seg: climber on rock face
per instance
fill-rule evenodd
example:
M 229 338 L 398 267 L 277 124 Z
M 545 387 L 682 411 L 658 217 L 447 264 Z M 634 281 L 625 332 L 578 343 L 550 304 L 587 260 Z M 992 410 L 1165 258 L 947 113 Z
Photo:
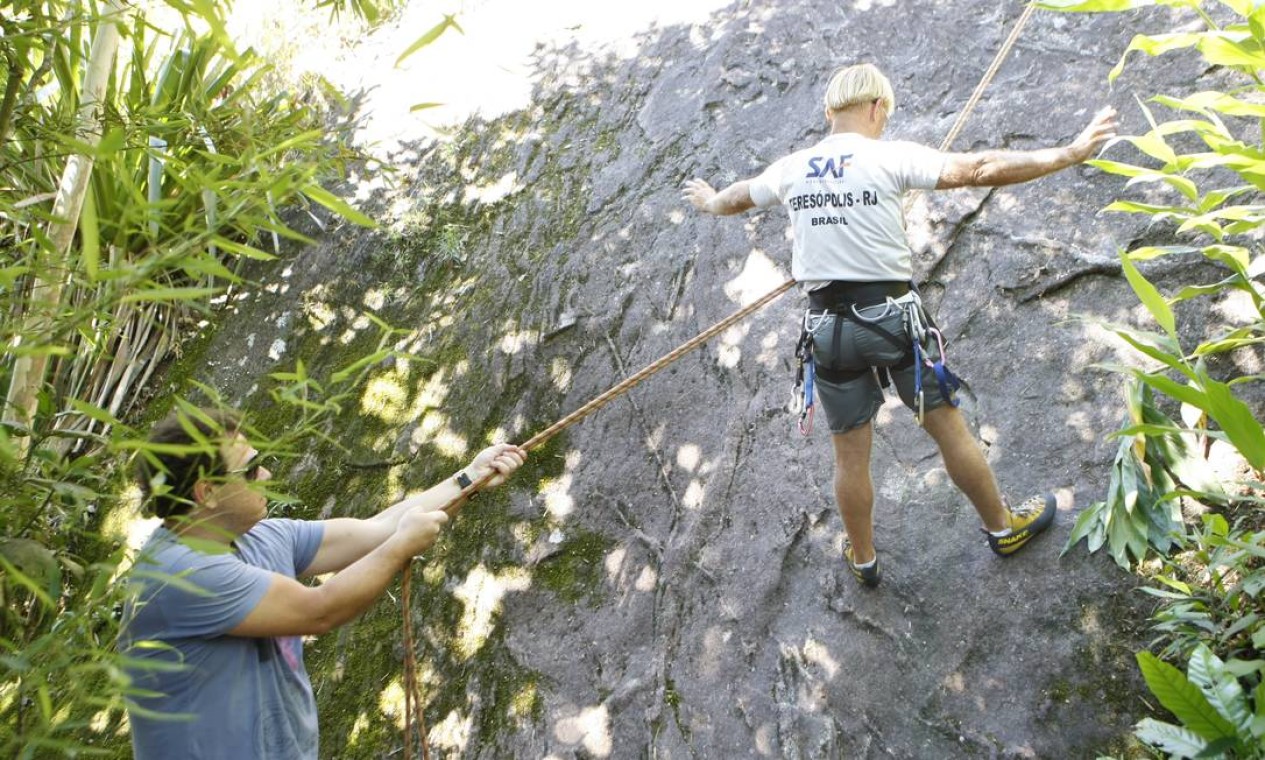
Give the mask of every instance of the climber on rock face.
M 719 192 L 701 178 L 686 181 L 682 197 L 696 208 L 713 215 L 732 215 L 757 207 L 785 206 L 793 228 L 792 276 L 808 291 L 810 306 L 805 315 L 801 349 L 831 430 L 835 456 L 835 492 L 847 535 L 843 554 L 853 574 L 866 587 L 878 586 L 881 576 L 873 539 L 873 490 L 870 471 L 873 420 L 884 401 L 883 388 L 892 383 L 938 446 L 949 476 L 976 507 L 992 550 L 1003 556 L 1016 552 L 1052 523 L 1056 509 L 1053 495 L 1037 495 L 1012 508 L 1001 494 L 992 470 L 953 399 L 957 380 L 945 365 L 943 336 L 924 312 L 912 281 L 911 250 L 905 234 L 902 198 L 907 191 L 1013 184 L 1033 180 L 1085 161 L 1116 132 L 1115 110 L 1102 108 L 1068 146 L 1025 151 L 941 152 L 913 142 L 880 139 L 895 104 L 890 81 L 871 63 L 840 68 L 831 78 L 823 100 L 831 134 L 813 146 L 777 160 L 757 177 L 733 183 Z
M 313 759 L 318 755 L 317 708 L 303 661 L 303 637 L 323 633 L 355 618 L 377 601 L 410 560 L 430 547 L 449 518 L 442 508 L 486 476 L 486 486 L 500 485 L 525 461 L 525 449 L 500 443 L 480 451 L 462 472 L 367 519 L 339 518 L 320 520 L 265 519 L 267 500 L 261 485 L 272 476 L 243 433 L 238 414 L 206 409 L 196 414 L 181 412 L 157 424 L 148 438 L 154 449 L 138 458 L 137 477 L 149 511 L 164 520 L 139 552 L 128 579 L 131 597 L 124 613 L 119 647 L 129 658 L 133 692 L 128 707 L 135 758 Z M 317 587 L 295 579 L 331 574 Z

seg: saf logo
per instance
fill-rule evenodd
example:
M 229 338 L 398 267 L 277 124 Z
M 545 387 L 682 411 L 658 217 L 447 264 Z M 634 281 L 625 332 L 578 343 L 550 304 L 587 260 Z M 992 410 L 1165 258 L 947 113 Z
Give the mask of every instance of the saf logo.
M 845 154 L 839 156 L 837 160 L 832 157 L 813 156 L 808 160 L 809 171 L 805 178 L 823 178 L 828 177 L 836 179 L 842 179 L 845 170 L 850 164 L 850 160 L 854 154 Z

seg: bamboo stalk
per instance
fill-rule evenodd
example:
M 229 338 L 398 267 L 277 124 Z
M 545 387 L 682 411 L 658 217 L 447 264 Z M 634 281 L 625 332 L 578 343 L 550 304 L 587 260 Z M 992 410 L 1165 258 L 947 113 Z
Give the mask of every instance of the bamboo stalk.
M 79 154 L 69 157 L 59 184 L 47 233 L 51 246 L 45 252 L 47 259 L 32 285 L 30 307 L 17 340 L 37 345 L 52 336 L 68 278 L 70 251 L 90 179 L 94 158 L 90 155 Z M 122 12 L 117 0 L 107 0 L 108 11 L 99 24 L 93 39 L 83 86 L 78 115 L 77 139 L 94 148 L 101 137 L 99 111 L 120 39 L 118 19 Z M 34 352 L 16 357 L 4 408 L 0 412 L 5 419 L 27 427 L 33 423 L 38 403 L 38 393 L 44 382 L 49 356 Z M 15 439 L 19 455 L 24 456 L 29 450 L 31 438 L 26 436 Z

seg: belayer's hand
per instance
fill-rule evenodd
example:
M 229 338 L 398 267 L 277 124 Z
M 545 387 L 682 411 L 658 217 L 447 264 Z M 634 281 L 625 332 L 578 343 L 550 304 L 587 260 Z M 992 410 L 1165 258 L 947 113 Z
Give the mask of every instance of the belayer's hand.
M 523 464 L 527 456 L 527 451 L 513 444 L 504 443 L 491 446 L 481 451 L 464 470 L 471 479 L 477 482 L 490 473 L 496 473 L 487 483 L 488 488 L 503 484 L 513 472 Z
M 449 516 L 441 510 L 429 511 L 416 506 L 402 515 L 392 538 L 402 544 L 411 556 L 421 554 L 432 546 L 444 526 L 449 521 Z

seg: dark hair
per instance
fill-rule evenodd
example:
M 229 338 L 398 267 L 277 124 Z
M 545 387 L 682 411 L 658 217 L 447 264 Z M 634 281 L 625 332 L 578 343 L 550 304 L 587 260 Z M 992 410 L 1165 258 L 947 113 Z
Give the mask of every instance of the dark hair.
M 177 411 L 155 425 L 147 439 L 149 443 L 188 447 L 187 451 L 165 452 L 142 451 L 136 459 L 135 474 L 142 491 L 147 512 L 162 518 L 187 514 L 194 505 L 194 486 L 201 478 L 224 473 L 226 467 L 218 444 L 237 433 L 241 424 L 240 414 L 236 411 L 216 409 L 202 409 L 194 413 Z M 194 429 L 203 440 L 192 434 L 188 428 Z

